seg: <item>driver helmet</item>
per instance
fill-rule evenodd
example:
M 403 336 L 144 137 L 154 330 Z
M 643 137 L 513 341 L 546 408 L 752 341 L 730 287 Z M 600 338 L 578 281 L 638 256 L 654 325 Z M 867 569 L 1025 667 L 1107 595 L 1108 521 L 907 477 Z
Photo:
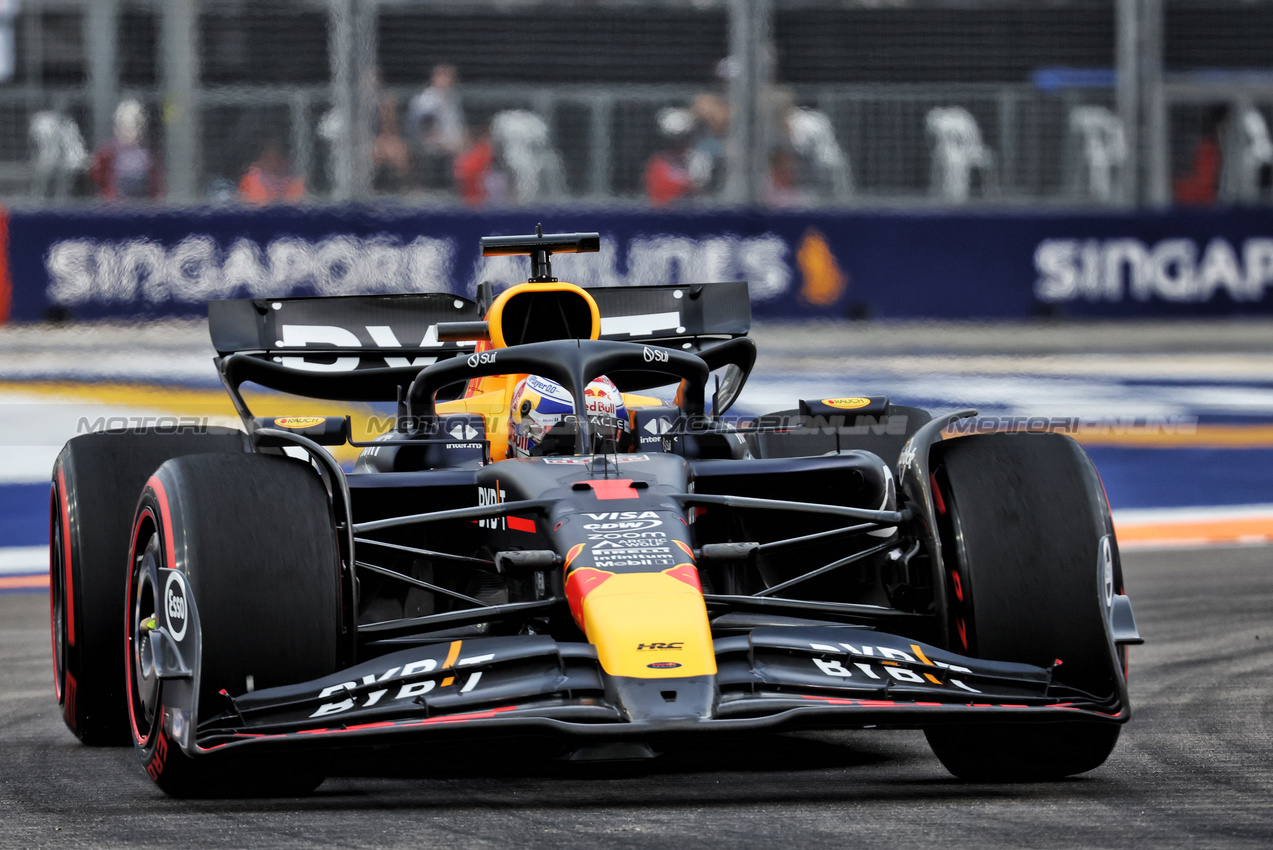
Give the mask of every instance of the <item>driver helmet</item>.
M 573 453 L 575 446 L 574 407 L 572 394 L 558 383 L 536 375 L 529 375 L 515 386 L 510 407 L 509 440 L 512 457 L 531 457 Z M 627 451 L 630 441 L 630 424 L 621 392 L 608 377 L 601 376 L 588 383 L 584 390 L 587 415 L 592 427 L 594 450 Z

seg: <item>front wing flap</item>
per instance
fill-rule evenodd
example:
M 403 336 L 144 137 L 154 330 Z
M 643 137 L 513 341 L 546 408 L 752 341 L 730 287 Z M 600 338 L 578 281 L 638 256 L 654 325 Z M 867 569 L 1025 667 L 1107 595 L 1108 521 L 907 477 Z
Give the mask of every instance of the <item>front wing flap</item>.
M 954 721 L 1005 720 L 1019 722 L 1091 719 L 1122 723 L 1129 714 L 1114 695 L 1102 698 L 1076 692 L 1053 682 L 1053 668 L 967 658 L 918 642 L 859 626 L 760 627 L 748 634 L 716 639 L 718 697 L 711 716 L 660 717 L 656 720 L 631 721 L 616 700 L 591 644 L 558 642 L 543 635 L 458 640 L 398 650 L 321 679 L 229 697 L 224 711 L 200 722 L 189 750 L 192 754 L 245 745 L 295 746 L 314 741 L 360 743 L 445 732 L 465 735 L 544 734 L 593 739 L 648 739 L 716 731 L 784 730 L 808 728 L 914 727 Z

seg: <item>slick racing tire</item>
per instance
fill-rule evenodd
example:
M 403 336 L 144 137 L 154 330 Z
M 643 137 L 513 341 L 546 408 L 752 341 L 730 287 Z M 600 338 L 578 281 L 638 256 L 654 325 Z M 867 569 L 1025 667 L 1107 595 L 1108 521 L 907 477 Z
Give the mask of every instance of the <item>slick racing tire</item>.
M 1122 579 L 1108 506 L 1097 472 L 1076 442 L 1063 435 L 1040 433 L 1000 433 L 959 438 L 936 445 L 933 452 L 935 500 L 947 574 L 951 648 L 974 657 L 1053 667 L 1053 682 L 1082 692 L 1118 711 L 1126 712 L 1126 685 L 1108 624 L 1113 592 L 1122 592 Z M 926 728 L 928 742 L 944 766 L 955 776 L 970 780 L 1047 780 L 1090 771 L 1105 762 L 1119 737 L 1119 723 L 1085 720 L 1023 724 L 964 724 Z
M 311 465 L 287 457 L 247 454 L 182 457 L 163 464 L 145 485 L 131 533 L 134 570 L 127 584 L 126 669 L 129 726 L 143 768 L 163 791 L 177 797 L 256 796 L 292 795 L 312 791 L 323 779 L 322 760 L 230 751 L 189 754 L 180 744 L 185 737 L 189 750 L 198 750 L 194 730 L 198 723 L 234 709 L 230 698 L 254 690 L 295 683 L 329 675 L 337 670 L 340 627 L 339 550 L 326 488 Z M 160 679 L 155 672 L 149 630 L 162 628 L 192 670 L 194 679 Z
M 50 614 L 54 660 L 55 691 L 66 725 L 83 743 L 91 745 L 125 745 L 130 742 L 125 699 L 122 612 L 130 530 L 137 499 L 148 477 L 165 461 L 178 456 L 201 453 L 241 453 L 246 449 L 242 432 L 224 428 L 203 428 L 180 433 L 159 433 L 153 428 L 84 434 L 69 441 L 58 456 L 53 471 L 50 512 Z

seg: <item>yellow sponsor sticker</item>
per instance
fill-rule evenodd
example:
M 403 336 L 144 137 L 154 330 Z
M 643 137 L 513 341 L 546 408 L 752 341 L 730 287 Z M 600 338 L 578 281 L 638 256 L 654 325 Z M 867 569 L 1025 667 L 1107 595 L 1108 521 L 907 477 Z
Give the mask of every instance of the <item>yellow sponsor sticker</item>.
M 274 419 L 274 424 L 280 427 L 291 429 L 306 429 L 320 425 L 325 422 L 326 417 L 312 417 L 283 417 Z
M 850 397 L 846 398 L 832 398 L 820 400 L 822 404 L 839 409 L 856 409 L 868 406 L 871 402 L 870 398 L 856 397 Z

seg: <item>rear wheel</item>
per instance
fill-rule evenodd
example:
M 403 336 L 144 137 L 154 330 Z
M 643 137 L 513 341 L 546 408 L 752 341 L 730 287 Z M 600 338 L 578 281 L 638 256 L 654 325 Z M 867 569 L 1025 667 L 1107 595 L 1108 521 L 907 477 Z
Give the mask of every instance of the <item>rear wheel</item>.
M 87 745 L 123 745 L 129 742 L 124 683 L 121 618 L 130 530 L 138 495 L 150 474 L 169 458 L 198 453 L 243 453 L 244 434 L 226 428 L 209 428 L 185 433 L 159 433 L 147 429 L 93 433 L 74 438 L 65 445 L 54 466 L 50 508 L 50 605 L 54 666 L 55 690 L 67 726 Z
M 326 491 L 317 474 L 309 465 L 280 456 L 190 456 L 165 463 L 147 483 L 137 510 L 132 543 L 134 570 L 128 585 L 127 654 L 130 723 L 138 754 L 149 775 L 165 792 L 179 797 L 288 795 L 310 791 L 324 779 L 321 760 L 231 753 L 189 756 L 180 745 L 183 726 L 192 737 L 195 724 L 231 708 L 230 698 L 252 690 L 307 681 L 336 671 L 340 625 L 338 545 Z M 193 698 L 172 680 L 160 680 L 151 665 L 149 630 L 163 626 L 185 656 L 196 663 Z
M 943 555 L 950 580 L 948 591 L 951 647 L 974 657 L 1054 667 L 1054 683 L 1079 690 L 1116 711 L 1126 706 L 1126 689 L 1108 626 L 1112 594 L 1122 586 L 1112 525 L 1100 481 L 1091 462 L 1073 440 L 1057 434 L 1009 433 L 961 437 L 934 447 L 933 458 Z M 929 744 L 948 771 L 961 778 L 979 780 L 1044 780 L 1085 772 L 1102 765 L 1114 747 L 1121 727 L 1115 723 L 1084 719 L 1056 723 L 951 725 L 926 729 Z

